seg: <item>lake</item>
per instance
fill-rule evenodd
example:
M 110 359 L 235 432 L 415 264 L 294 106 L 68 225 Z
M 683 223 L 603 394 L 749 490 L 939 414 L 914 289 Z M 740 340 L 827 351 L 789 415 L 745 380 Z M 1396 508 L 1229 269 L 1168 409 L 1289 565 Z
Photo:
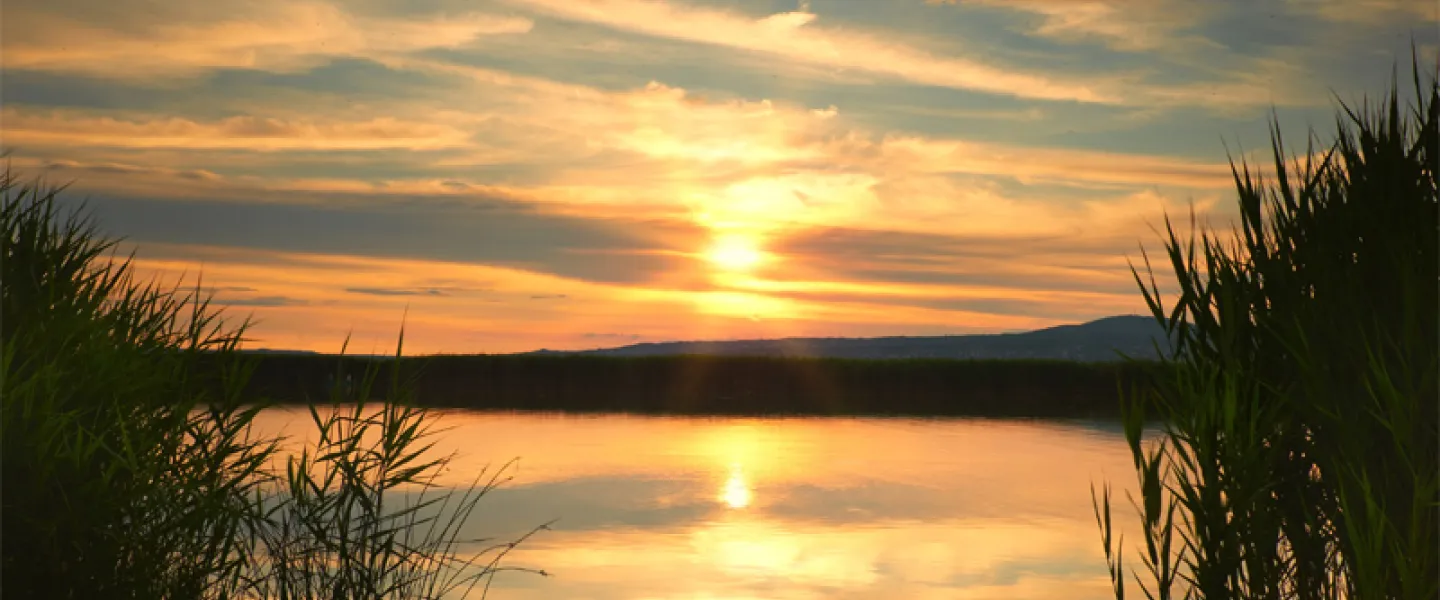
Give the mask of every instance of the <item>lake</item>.
M 511 571 L 497 575 L 488 597 L 499 600 L 560 599 L 1024 599 L 1029 598 L 1102 599 L 1111 597 L 1089 490 L 1108 479 L 1115 488 L 1117 515 L 1127 532 L 1135 529 L 1124 490 L 1134 489 L 1131 460 L 1118 423 L 1035 420 L 811 418 L 700 418 L 518 414 L 440 411 L 438 450 L 459 453 L 444 483 L 464 486 L 481 470 L 517 458 L 508 483 L 486 496 L 466 533 L 510 539 L 541 523 L 555 522 L 510 555 L 507 565 L 545 569 L 549 577 Z M 261 415 L 260 429 L 302 436 L 309 423 L 304 409 L 275 409 Z

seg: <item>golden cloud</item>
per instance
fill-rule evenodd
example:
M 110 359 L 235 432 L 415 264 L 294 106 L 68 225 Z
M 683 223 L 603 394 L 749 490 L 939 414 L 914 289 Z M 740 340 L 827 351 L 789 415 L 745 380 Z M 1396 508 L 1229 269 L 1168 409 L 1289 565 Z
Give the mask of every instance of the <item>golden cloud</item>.
M 38 109 L 9 106 L 0 111 L 0 118 L 5 121 L 7 144 L 21 146 L 50 146 L 148 148 L 279 150 L 352 150 L 457 148 L 466 145 L 466 132 L 443 123 L 408 121 L 383 117 L 354 122 L 325 119 L 287 119 L 249 115 L 205 121 L 153 115 L 113 116 L 69 109 Z
M 105 78 L 147 78 L 189 76 L 214 68 L 247 68 L 288 71 L 319 65 L 326 57 L 378 55 L 463 46 L 481 36 L 529 32 L 533 24 L 529 19 L 473 13 L 448 17 L 416 19 L 358 17 L 337 5 L 318 1 L 259 0 L 241 5 L 215 5 L 213 12 L 181 3 L 149 4 L 138 18 L 100 24 L 82 21 L 77 16 L 28 8 L 7 9 L 4 25 L 4 66 L 8 69 L 32 69 L 81 74 Z

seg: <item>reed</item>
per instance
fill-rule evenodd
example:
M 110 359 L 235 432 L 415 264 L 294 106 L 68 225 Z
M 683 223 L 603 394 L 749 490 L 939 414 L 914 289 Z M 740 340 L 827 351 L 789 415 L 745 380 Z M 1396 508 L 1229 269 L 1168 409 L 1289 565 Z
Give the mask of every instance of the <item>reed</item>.
M 1275 177 L 1269 181 L 1243 163 L 1233 168 L 1242 226 L 1230 236 L 1204 230 L 1183 240 L 1166 220 L 1165 254 L 1179 290 L 1172 304 L 1162 297 L 1147 255 L 1144 262 L 1149 281 L 1134 273 L 1154 317 L 1164 326 L 1174 347 L 1164 358 L 1156 387 L 1126 396 L 1125 430 L 1138 475 L 1142 572 L 1132 574 L 1146 598 L 1434 598 L 1440 591 L 1440 468 L 1437 464 L 1437 371 L 1437 280 L 1439 276 L 1436 160 L 1440 160 L 1440 90 L 1433 75 L 1422 78 L 1418 61 L 1412 70 L 1415 102 L 1402 106 L 1397 85 L 1377 105 L 1339 106 L 1335 143 L 1317 152 L 1313 138 L 1303 157 L 1289 161 L 1277 126 L 1272 131 Z M 1108 489 L 1094 501 L 1116 598 L 1123 598 L 1127 582 L 1111 524 Z M 1142 443 L 1142 423 L 1149 417 L 1165 424 L 1158 440 Z
M 115 254 L 116 242 L 101 235 L 83 211 L 60 212 L 55 199 L 64 188 L 23 182 L 8 166 L 0 177 L 0 389 L 0 592 L 11 598 L 136 599 L 251 598 L 433 598 L 445 592 L 469 593 L 499 570 L 499 561 L 515 542 L 477 548 L 459 535 L 482 495 L 503 481 L 498 473 L 482 474 L 468 490 L 444 490 L 433 485 L 448 459 L 427 454 L 431 417 L 413 405 L 409 390 L 396 376 L 387 394 L 371 395 L 372 372 L 354 391 L 336 387 L 328 397 L 329 413 L 311 407 L 320 440 L 289 457 L 277 453 L 281 440 L 251 436 L 250 425 L 267 401 L 248 392 L 256 362 L 238 351 L 247 323 L 228 324 L 200 289 L 137 279 L 130 257 Z M 413 501 L 396 500 L 406 488 L 420 491 Z
M 251 533 L 259 548 L 243 589 L 250 598 L 378 598 L 400 600 L 468 597 L 478 589 L 483 597 L 495 575 L 502 570 L 525 571 L 545 575 L 544 571 L 502 566 L 501 562 L 517 545 L 548 526 L 543 524 L 515 540 L 501 543 L 487 538 L 464 538 L 461 531 L 485 494 L 508 480 L 509 464 L 475 473 L 468 488 L 456 494 L 436 482 L 453 457 L 434 453 L 435 422 L 425 409 L 414 405 L 413 386 L 398 373 L 404 333 L 389 372 L 386 401 L 378 403 L 371 401 L 383 365 L 367 364 L 353 386 L 331 385 L 326 410 L 306 404 L 316 439 L 285 459 L 285 469 L 270 497 L 284 500 L 273 504 Z M 341 362 L 334 381 L 347 381 L 340 375 L 350 373 Z
M 60 188 L 23 183 L 8 167 L 0 181 L 2 238 L 0 320 L 3 325 L 3 399 L 0 403 L 0 465 L 3 469 L 3 590 L 14 597 L 91 598 L 199 598 L 215 582 L 233 581 L 243 567 L 240 530 L 255 514 L 244 498 L 254 491 L 270 447 L 243 434 L 256 409 L 243 407 L 238 393 L 249 365 L 236 359 L 208 371 L 194 368 L 202 352 L 232 356 L 245 327 L 227 328 L 198 293 L 136 280 L 129 259 L 114 256 L 114 242 L 98 237 L 92 223 L 78 213 L 61 214 L 53 201 Z

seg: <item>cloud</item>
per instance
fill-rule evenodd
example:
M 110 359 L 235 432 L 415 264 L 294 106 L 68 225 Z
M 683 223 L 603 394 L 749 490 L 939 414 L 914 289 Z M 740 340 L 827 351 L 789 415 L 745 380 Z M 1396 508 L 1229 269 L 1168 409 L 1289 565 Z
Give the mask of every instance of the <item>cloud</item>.
M 1128 295 L 1136 291 L 1124 256 L 1134 252 L 1142 239 L 1121 234 L 1111 236 L 1063 235 L 1018 237 L 984 236 L 962 233 L 946 235 L 846 229 L 821 229 L 796 235 L 779 243 L 773 250 L 800 264 L 807 265 L 812 280 L 839 282 L 866 282 L 865 286 L 852 287 L 855 291 L 888 293 L 906 297 L 954 298 L 1001 295 L 1014 298 L 1031 298 L 1048 294 L 1082 305 L 1102 295 Z
M 260 307 L 303 306 L 309 304 L 309 301 L 285 296 L 257 296 L 246 298 L 232 298 L 224 297 L 215 299 L 214 303 L 219 306 Z
M 427 49 L 460 47 L 482 36 L 529 32 L 534 23 L 524 18 L 476 13 L 440 17 L 375 19 L 356 15 L 333 3 L 314 1 L 253 0 L 245 3 L 211 7 L 175 2 L 150 3 L 142 8 L 118 3 L 65 2 L 8 4 L 3 30 L 5 42 L 4 68 L 77 73 L 103 78 L 189 77 L 214 69 L 231 68 L 296 71 L 322 64 L 329 57 L 352 57 L 414 52 Z
M 927 0 L 929 4 L 977 5 L 1029 13 L 1041 17 L 1028 31 L 1032 35 L 1068 42 L 1096 39 L 1115 51 L 1136 52 L 1163 49 L 1214 49 L 1220 45 L 1201 36 L 1180 33 L 1201 23 L 1205 16 L 1214 13 L 1217 7 L 1209 3 L 1198 3 L 1169 0 L 965 0 Z
M 903 282 L 884 275 L 867 279 L 854 278 L 854 273 L 839 268 L 828 272 L 829 277 L 819 280 L 769 280 L 741 277 L 719 279 L 716 283 L 733 289 L 765 294 L 769 297 L 799 300 L 825 305 L 845 302 L 983 312 L 1002 315 L 1052 316 L 1079 314 L 1098 316 L 1114 314 L 1115 307 L 1130 308 L 1136 305 L 1134 288 L 1099 292 L 1067 285 L 1074 279 L 1086 279 L 1087 274 L 1077 269 L 1054 268 L 1051 275 L 1061 275 L 1045 286 L 1015 286 L 1002 279 L 959 281 Z M 1009 265 L 1024 267 L 1029 261 L 1011 259 Z M 1036 309 L 1050 303 L 1048 312 Z M 1077 312 L 1068 309 L 1081 306 Z M 940 261 L 948 257 L 936 256 Z
M 1144 59 L 1140 66 L 1116 73 L 1128 105 L 1155 108 L 1201 107 L 1220 114 L 1244 115 L 1266 106 L 1323 107 L 1329 91 L 1314 82 L 1317 71 L 1325 70 L 1326 53 L 1349 53 L 1354 42 L 1374 42 L 1377 24 L 1390 26 L 1407 21 L 1399 5 L 1408 3 L 1411 11 L 1421 4 L 1407 0 L 1374 0 L 1373 11 L 1342 0 L 1288 0 L 1282 3 L 1190 2 L 1178 0 L 926 0 L 931 4 L 946 4 L 1028 16 L 1016 27 L 1027 35 L 1077 50 L 1087 42 L 1096 42 L 1111 54 L 1090 56 L 1091 62 L 1100 59 L 1128 65 L 1117 53 Z M 1316 47 L 1307 40 L 1348 38 L 1349 43 Z M 1329 24 L 1311 17 L 1317 12 L 1331 12 Z M 1364 18 L 1349 18 L 1349 12 L 1367 11 Z M 1264 36 L 1274 37 L 1273 43 L 1265 43 Z
M 1002 65 L 991 65 L 973 58 L 937 56 L 920 48 L 853 28 L 841 29 L 815 25 L 817 15 L 806 12 L 777 13 L 757 20 L 731 12 L 678 3 L 661 3 L 638 0 L 597 0 L 583 3 L 566 0 L 512 0 L 513 2 L 556 17 L 591 22 L 638 33 L 776 55 L 784 59 L 889 76 L 917 83 L 1033 99 L 1110 103 L 1122 101 L 1102 78 L 1092 78 L 1084 82 L 1022 72 Z
M 1036 223 L 1034 212 L 1055 209 L 1054 205 L 1016 203 L 983 178 L 1016 180 L 1024 184 L 1090 187 L 1121 190 L 1160 185 L 1172 189 L 1218 189 L 1230 185 L 1227 165 L 1154 155 L 1035 147 L 910 134 L 877 135 L 839 117 L 819 118 L 805 105 L 761 99 L 710 98 L 655 82 L 638 89 L 612 91 L 533 80 L 501 82 L 491 95 L 499 104 L 446 113 L 409 105 L 387 120 L 356 114 L 353 120 L 251 118 L 207 121 L 138 115 L 122 119 L 79 111 L 52 111 L 32 125 L 20 118 L 16 138 L 55 139 L 55 150 L 39 147 L 37 154 L 68 148 L 99 156 L 107 151 L 78 144 L 86 136 L 144 151 L 156 161 L 181 161 L 253 172 L 282 168 L 287 173 L 351 171 L 353 177 L 303 178 L 236 176 L 179 189 L 160 172 L 148 174 L 138 165 L 132 177 L 92 182 L 95 186 L 127 193 L 245 198 L 247 189 L 266 190 L 274 201 L 300 191 L 397 196 L 504 198 L 579 218 L 646 215 L 668 219 L 691 219 L 710 227 L 850 226 L 882 219 L 888 227 L 933 229 L 942 217 L 959 209 L 974 226 L 976 211 L 995 215 L 984 223 Z M 268 149 L 291 153 L 326 147 L 382 150 L 391 145 L 435 146 L 434 152 L 385 155 L 395 165 L 365 156 L 312 155 L 299 159 L 238 151 L 244 149 Z M 498 169 L 537 173 L 536 181 L 499 185 L 480 176 Z M 51 160 L 47 166 L 83 175 L 101 163 Z M 483 77 L 500 77 L 494 71 L 422 63 L 424 67 Z M 377 174 L 409 170 L 410 179 L 380 179 Z M 209 160 L 181 148 L 220 153 Z M 962 183 L 951 180 L 958 175 L 979 177 Z M 512 94 L 530 99 L 528 103 L 507 100 Z
M 221 180 L 221 176 L 207 169 L 179 169 L 160 166 L 107 162 L 82 162 L 73 160 L 53 159 L 34 160 L 24 155 L 16 157 L 12 164 L 18 167 L 33 167 L 43 175 L 59 174 L 63 176 L 80 173 L 132 177 L 138 176 L 146 178 L 209 182 Z
M 384 288 L 362 287 L 346 287 L 345 291 L 351 293 L 381 296 L 441 296 L 448 295 L 448 293 L 438 288 Z
M 634 334 L 608 333 L 590 332 L 582 334 L 582 338 L 591 339 L 616 340 L 632 341 L 642 339 L 642 335 Z
M 1030 122 L 1039 121 L 1045 118 L 1045 111 L 1039 107 L 1019 108 L 992 109 L 942 108 L 902 105 L 885 106 L 885 110 L 930 117 L 952 119 L 996 120 Z
M 1161 210 L 1183 208 L 1177 193 L 1228 188 L 1228 166 L 1177 158 L 1068 149 L 1041 149 L 910 135 L 873 136 L 813 118 L 805 107 L 787 103 L 700 99 L 685 91 L 657 84 L 640 89 L 609 93 L 582 87 L 597 106 L 567 104 L 550 94 L 537 94 L 537 105 L 554 98 L 556 126 L 629 148 L 629 167 L 558 166 L 545 185 L 494 185 L 463 177 L 463 165 L 446 166 L 433 177 L 388 181 L 207 175 L 181 186 L 175 169 L 105 163 L 43 162 L 63 174 L 80 175 L 79 189 L 99 194 L 106 221 L 137 239 L 167 243 L 224 244 L 302 252 L 341 253 L 506 265 L 587 280 L 699 288 L 707 286 L 702 254 L 710 231 L 737 229 L 764 233 L 777 248 L 809 229 L 850 228 L 973 236 L 1000 235 L 1022 243 L 1037 236 L 1132 232 L 1132 241 Z M 724 142 L 773 150 L 740 162 L 700 151 L 709 141 Z M 252 172 L 272 168 L 294 169 L 295 159 L 239 154 L 225 162 Z M 863 277 L 889 282 L 880 269 L 897 267 L 897 281 L 946 278 L 942 271 L 874 264 Z M 635 143 L 634 126 L 649 120 L 676 143 Z M 823 265 L 824 256 L 808 255 L 787 262 L 793 268 Z M 801 270 L 775 274 L 783 278 L 814 279 Z M 176 160 L 196 160 L 197 153 L 176 153 Z M 747 301 L 708 302 L 707 306 L 743 304 Z M 1144 189 L 1158 184 L 1170 188 L 1164 193 Z M 528 121 L 550 113 L 517 116 Z M 323 158 L 343 166 L 349 159 Z
M 281 202 L 260 203 L 231 200 L 152 199 L 95 190 L 87 205 L 109 233 L 142 243 L 228 245 L 233 247 L 390 258 L 410 258 L 511 266 L 594 281 L 641 283 L 659 279 L 671 272 L 689 270 L 693 263 L 686 257 L 650 251 L 664 249 L 656 233 L 674 238 L 693 237 L 694 226 L 678 222 L 594 219 L 548 214 L 526 205 L 493 198 L 471 197 L 463 203 L 428 202 L 423 196 L 370 198 L 332 194 Z M 376 295 L 412 292 L 451 294 L 461 290 L 446 286 L 356 286 L 352 280 L 341 286 L 355 293 Z M 633 253 L 621 261 L 605 251 Z
M 401 149 L 424 150 L 467 146 L 466 132 L 440 123 L 397 120 L 393 118 L 376 118 L 358 122 L 349 122 L 331 119 L 286 119 L 248 115 L 206 121 L 154 115 L 114 116 L 74 110 L 5 107 L 0 114 L 6 125 L 6 144 L 22 146 L 101 146 L 128 148 L 163 148 L 221 150 L 364 150 Z
M 825 141 L 829 155 L 841 161 L 899 168 L 916 174 L 937 173 L 961 173 L 1010 176 L 1024 181 L 1102 184 L 1126 186 L 1168 185 L 1192 188 L 1217 188 L 1230 186 L 1228 165 L 1162 156 L 1059 148 L 1029 147 L 907 135 L 890 135 L 878 140 L 855 137 L 838 138 Z
M 434 108 L 451 97 L 399 101 L 385 109 L 397 123 L 443 125 L 476 145 L 399 154 L 382 149 L 324 154 L 293 146 L 259 154 L 248 148 L 71 146 L 83 160 L 20 159 L 82 177 L 76 189 L 96 194 L 102 222 L 143 243 L 198 244 L 387 260 L 399 259 L 505 269 L 504 281 L 530 281 L 486 297 L 486 318 L 475 317 L 476 298 L 462 307 L 447 296 L 427 297 L 439 321 L 424 331 L 447 344 L 517 349 L 581 347 L 594 343 L 573 333 L 627 324 L 648 339 L 762 337 L 818 334 L 839 327 L 854 335 L 1024 328 L 1054 324 L 1057 315 L 1087 318 L 1124 303 L 1123 297 L 1076 295 L 1075 291 L 1111 292 L 1112 271 L 1042 269 L 1033 253 L 982 261 L 937 249 L 926 259 L 855 256 L 842 265 L 822 254 L 793 253 L 771 277 L 794 286 L 734 286 L 712 278 L 701 255 L 711 230 L 738 227 L 767 232 L 771 252 L 788 252 L 786 241 L 813 228 L 853 228 L 975 236 L 996 235 L 1020 247 L 1043 235 L 1068 234 L 1073 242 L 1143 228 L 1140 217 L 1175 204 L 1173 193 L 1138 192 L 1158 182 L 1177 191 L 1217 189 L 1229 180 L 1224 166 L 1182 158 L 1077 149 L 1044 149 L 931 135 L 883 134 L 848 121 L 844 107 L 817 116 L 815 104 L 693 92 L 657 82 L 636 88 L 608 90 L 412 58 L 393 65 L 468 79 L 454 94 L 482 98 L 463 110 Z M 265 314 L 269 330 L 344 331 L 390 304 L 355 302 L 359 296 L 383 302 L 438 285 L 398 276 L 357 288 L 355 276 L 337 277 L 331 291 L 291 277 L 280 287 L 253 273 L 238 280 L 297 297 L 348 303 L 352 311 L 278 307 Z M 162 115 L 52 112 L 116 138 L 106 117 L 152 137 L 169 122 Z M 323 117 L 287 116 L 280 131 L 349 131 L 375 117 L 366 113 L 326 112 Z M 185 118 L 183 128 L 195 141 L 224 138 L 225 119 Z M 533 301 L 549 293 L 588 299 L 563 315 L 539 316 L 559 304 Z M 540 317 L 566 324 L 547 333 L 522 328 Z M 640 323 L 660 313 L 681 315 L 692 322 Z M 334 340 L 294 341 L 291 346 L 326 349 Z M 535 181 L 494 175 L 534 168 Z M 208 177 L 184 179 L 178 173 L 199 170 Z M 1035 283 L 1047 276 L 1056 282 L 1049 290 Z
M 1328 20 L 1347 25 L 1359 23 L 1369 24 L 1401 22 L 1423 22 L 1434 23 L 1440 20 L 1440 5 L 1424 0 L 1285 0 L 1285 4 L 1293 10 L 1300 12 L 1310 12 Z
M 984 0 L 956 4 L 1022 12 L 1043 17 L 1028 33 L 1062 43 L 1099 39 L 1109 50 L 1152 55 L 1160 52 L 1167 60 L 1166 69 L 1146 68 L 1095 69 L 1096 62 L 1062 61 L 1055 51 L 1050 60 L 1027 66 L 997 62 L 980 45 L 928 37 L 926 31 L 907 30 L 903 42 L 884 28 L 826 27 L 821 16 L 803 11 L 779 13 L 758 18 L 736 12 L 677 2 L 662 3 L 645 0 L 504 0 L 548 16 L 607 26 L 616 30 L 779 57 L 771 70 L 810 65 L 845 74 L 897 79 L 908 83 L 1030 100 L 1139 107 L 1203 107 L 1210 110 L 1236 112 L 1274 104 L 1308 106 L 1318 102 L 1307 90 L 1282 89 L 1275 80 L 1244 77 L 1246 65 L 1222 44 L 1195 29 L 1223 9 L 1167 0 L 1148 2 L 1073 0 L 1022 0 L 1013 3 Z M 1175 84 L 1170 72 L 1182 65 L 1198 86 L 1217 93 L 1194 93 L 1196 87 Z

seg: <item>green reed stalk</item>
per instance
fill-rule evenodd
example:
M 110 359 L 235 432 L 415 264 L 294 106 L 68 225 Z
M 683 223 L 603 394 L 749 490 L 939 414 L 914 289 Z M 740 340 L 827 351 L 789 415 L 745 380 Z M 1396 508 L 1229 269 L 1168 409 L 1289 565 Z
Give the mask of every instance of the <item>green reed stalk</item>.
M 245 327 L 226 328 L 199 291 L 136 280 L 129 258 L 115 257 L 114 242 L 98 236 L 91 222 L 77 213 L 62 214 L 54 204 L 59 188 L 23 183 L 7 168 L 0 180 L 0 270 L 0 335 L 3 340 L 3 397 L 0 401 L 0 472 L 3 476 L 2 536 L 4 592 L 15 597 L 76 598 L 199 598 L 220 582 L 233 581 L 244 566 L 241 529 L 256 514 L 244 497 L 258 487 L 270 446 L 245 434 L 256 409 L 242 406 L 239 394 L 250 365 L 234 354 Z M 220 357 L 218 369 L 199 368 L 212 357 Z

